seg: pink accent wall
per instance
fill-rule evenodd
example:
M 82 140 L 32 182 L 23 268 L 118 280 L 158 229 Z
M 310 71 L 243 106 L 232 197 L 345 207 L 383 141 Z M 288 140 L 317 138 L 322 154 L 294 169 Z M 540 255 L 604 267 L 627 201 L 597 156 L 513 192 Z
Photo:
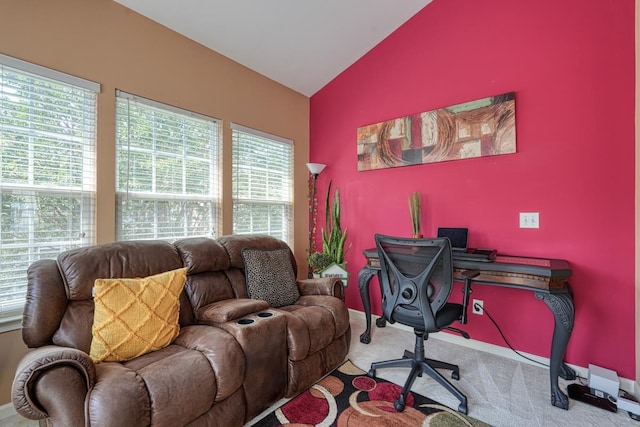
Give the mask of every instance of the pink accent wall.
M 635 114 L 635 65 L 634 0 L 539 0 L 532 2 L 505 0 L 436 0 L 312 97 L 310 119 L 310 160 L 329 165 L 318 179 L 320 205 L 318 239 L 324 216 L 324 193 L 330 180 L 341 190 L 343 226 L 348 228 L 350 248 L 346 256 L 351 277 L 346 293 L 349 307 L 363 310 L 357 286 L 357 273 L 364 263 L 363 250 L 374 246 L 373 233 L 410 236 L 411 226 L 407 201 L 409 194 L 419 190 L 423 195 L 422 234 L 434 236 L 438 225 L 470 228 L 470 246 L 497 248 L 500 253 L 568 259 L 574 272 L 570 282 L 575 294 L 575 326 L 564 360 L 585 367 L 590 363 L 616 370 L 621 377 L 635 378 L 634 202 Z M 361 172 L 357 172 L 356 129 L 360 126 L 512 91 L 516 94 L 517 154 Z M 529 291 L 475 286 L 473 298 L 481 299 L 514 348 L 549 358 L 553 321 L 551 311 Z M 487 316 L 471 315 L 466 329 L 475 340 L 506 346 Z M 540 212 L 540 229 L 519 229 L 519 212 Z M 377 279 L 372 280 L 373 313 L 381 314 Z

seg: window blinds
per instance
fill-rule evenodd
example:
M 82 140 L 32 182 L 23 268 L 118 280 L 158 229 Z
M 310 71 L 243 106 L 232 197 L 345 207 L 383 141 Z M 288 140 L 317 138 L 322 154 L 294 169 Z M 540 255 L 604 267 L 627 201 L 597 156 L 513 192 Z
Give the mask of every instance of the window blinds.
M 220 145 L 219 141 L 220 123 L 215 119 L 118 91 L 116 104 L 117 198 L 116 202 L 117 240 L 150 239 L 163 239 L 171 241 L 185 236 L 217 236 L 220 222 Z
M 232 185 L 233 197 L 233 234 L 263 233 L 276 237 L 292 245 L 292 235 L 291 231 L 293 198 L 292 194 L 293 170 L 293 145 L 292 141 L 241 126 L 232 123 L 232 153 L 233 181 Z
M 95 196 L 96 94 L 101 89 L 98 84 L 6 56 L 0 54 L 0 322 L 20 316 L 25 300 L 28 267 L 32 262 L 44 258 L 54 258 L 64 250 L 93 244 L 95 231 Z

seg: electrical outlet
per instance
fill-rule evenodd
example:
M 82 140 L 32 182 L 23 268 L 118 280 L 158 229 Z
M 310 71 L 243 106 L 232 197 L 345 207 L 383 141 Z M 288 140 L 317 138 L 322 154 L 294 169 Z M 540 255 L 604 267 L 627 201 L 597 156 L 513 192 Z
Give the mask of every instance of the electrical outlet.
M 473 301 L 472 308 L 472 313 L 474 314 L 483 315 L 484 313 L 483 301 L 481 300 L 474 299 Z
M 520 212 L 520 228 L 539 228 L 539 212 Z

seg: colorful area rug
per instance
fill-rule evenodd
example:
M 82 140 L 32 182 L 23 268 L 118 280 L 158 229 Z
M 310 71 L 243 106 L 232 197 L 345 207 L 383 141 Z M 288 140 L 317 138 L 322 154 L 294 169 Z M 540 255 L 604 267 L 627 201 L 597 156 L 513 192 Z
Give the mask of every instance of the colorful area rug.
M 422 426 L 445 427 L 465 426 L 484 427 L 489 425 L 467 416 L 416 393 L 409 393 L 405 410 L 400 413 L 396 411 L 393 404 L 401 392 L 402 387 L 379 378 L 369 378 L 364 371 L 347 361 L 330 374 L 301 394 L 281 406 L 253 426 L 260 427 L 287 426 L 292 427 L 315 426 L 328 427 L 332 426 L 341 427 Z

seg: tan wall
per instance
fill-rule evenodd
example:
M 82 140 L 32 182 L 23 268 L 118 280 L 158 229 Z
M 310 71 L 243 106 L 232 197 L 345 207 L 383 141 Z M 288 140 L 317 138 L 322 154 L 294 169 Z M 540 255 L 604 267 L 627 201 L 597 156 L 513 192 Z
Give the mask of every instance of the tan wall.
M 16 368 L 21 358 L 27 351 L 26 345 L 22 342 L 20 329 L 4 333 L 0 333 L 0 362 L 1 371 L 0 374 L 0 405 L 7 403 L 11 401 L 10 390 Z
M 103 88 L 98 98 L 97 201 L 97 239 L 99 243 L 113 241 L 115 237 L 115 90 L 119 89 L 138 95 L 221 119 L 224 123 L 223 224 L 222 234 L 231 233 L 231 180 L 230 165 L 231 139 L 229 123 L 233 122 L 294 140 L 295 175 L 294 251 L 301 269 L 305 269 L 308 222 L 307 199 L 307 171 L 304 165 L 308 158 L 309 132 L 309 99 L 230 60 L 110 0 L 22 0 L 1 2 L 0 53 L 11 56 L 100 83 Z M 18 331 L 0 334 L 0 405 L 10 401 L 9 391 L 18 358 L 26 352 Z M 300 271 L 301 278 L 307 271 Z

